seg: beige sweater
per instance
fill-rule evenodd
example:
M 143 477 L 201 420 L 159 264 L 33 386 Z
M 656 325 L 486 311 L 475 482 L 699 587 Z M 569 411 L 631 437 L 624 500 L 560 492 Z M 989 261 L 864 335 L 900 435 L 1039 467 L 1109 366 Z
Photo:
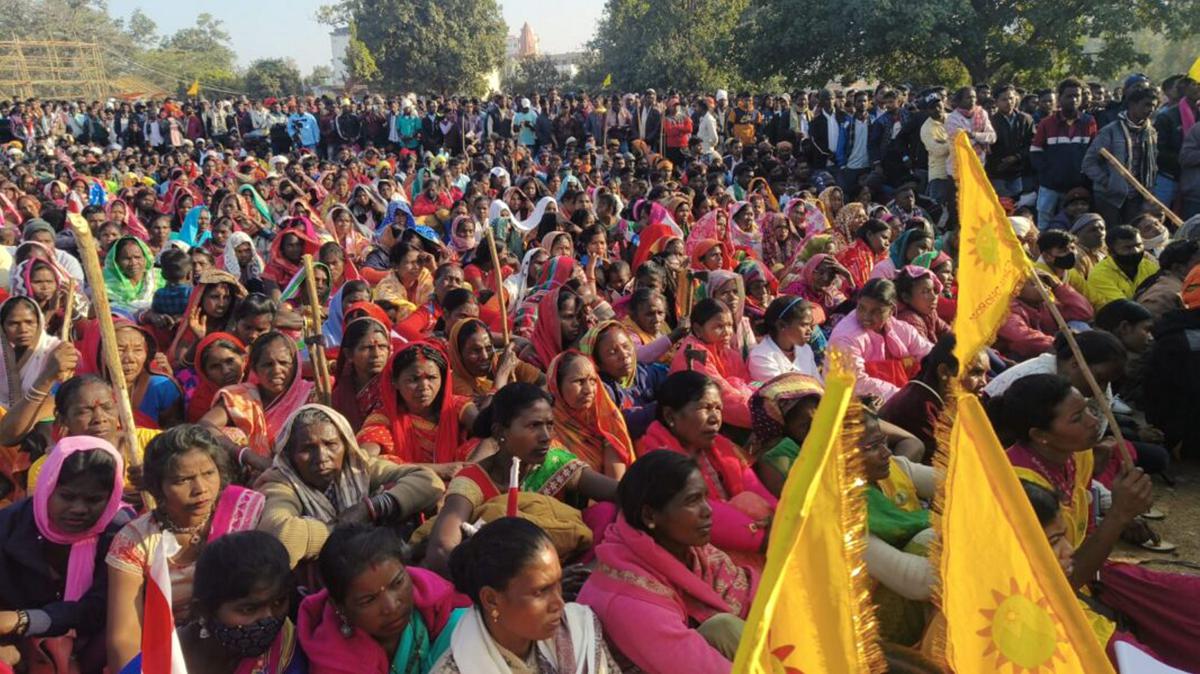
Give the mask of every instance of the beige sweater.
M 292 486 L 276 468 L 272 467 L 261 475 L 254 487 L 266 496 L 266 503 L 258 526 L 259 530 L 272 534 L 283 543 L 289 554 L 291 564 L 294 568 L 302 560 L 315 559 L 321 550 L 334 525 L 314 518 L 303 512 L 301 503 Z M 445 490 L 444 483 L 429 469 L 413 465 L 401 465 L 373 457 L 368 464 L 370 491 L 372 495 L 380 493 L 385 485 L 390 485 L 386 490 L 399 504 L 399 518 L 407 518 L 434 506 Z

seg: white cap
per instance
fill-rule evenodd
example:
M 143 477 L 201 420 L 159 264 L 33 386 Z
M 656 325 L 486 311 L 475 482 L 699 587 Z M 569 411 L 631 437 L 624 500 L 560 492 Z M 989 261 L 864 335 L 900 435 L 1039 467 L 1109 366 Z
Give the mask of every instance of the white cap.
M 530 107 L 531 103 L 529 99 L 527 98 L 522 98 L 521 97 L 520 102 L 521 107 Z
M 716 100 L 723 100 L 728 101 L 728 94 L 726 90 L 722 89 L 718 89 L 716 92 L 715 97 Z

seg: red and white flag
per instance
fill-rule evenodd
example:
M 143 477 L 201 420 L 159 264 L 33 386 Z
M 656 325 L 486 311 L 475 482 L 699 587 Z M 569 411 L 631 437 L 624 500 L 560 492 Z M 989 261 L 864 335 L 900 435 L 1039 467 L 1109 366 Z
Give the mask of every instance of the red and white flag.
M 145 586 L 145 598 L 143 616 L 142 655 L 142 674 L 188 674 L 175 627 L 172 609 L 172 592 L 167 559 L 180 549 L 172 534 L 164 533 L 161 544 L 157 546 L 151 560 L 150 573 Z

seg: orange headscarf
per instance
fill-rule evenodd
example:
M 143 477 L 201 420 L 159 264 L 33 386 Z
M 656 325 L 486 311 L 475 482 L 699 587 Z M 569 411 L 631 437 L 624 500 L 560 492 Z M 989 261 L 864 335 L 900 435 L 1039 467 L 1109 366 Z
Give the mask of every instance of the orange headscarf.
M 1181 292 L 1182 301 L 1185 307 L 1190 310 L 1200 308 L 1200 266 L 1194 266 L 1185 278 Z
M 596 391 L 591 405 L 583 409 L 574 409 L 567 405 L 559 389 L 558 382 L 559 368 L 568 356 L 579 357 L 590 364 L 592 360 L 577 350 L 568 350 L 555 357 L 547 371 L 548 387 L 555 400 L 553 407 L 555 429 L 558 439 L 578 457 L 598 472 L 603 472 L 604 451 L 610 446 L 624 464 L 634 460 L 633 444 L 628 432 L 623 415 L 609 396 L 593 366 L 592 379 Z

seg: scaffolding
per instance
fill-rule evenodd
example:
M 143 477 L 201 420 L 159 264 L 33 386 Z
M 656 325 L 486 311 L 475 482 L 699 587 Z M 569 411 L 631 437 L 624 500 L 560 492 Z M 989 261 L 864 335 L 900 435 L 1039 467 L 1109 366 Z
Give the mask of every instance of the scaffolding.
M 48 40 L 14 40 L 0 42 L 0 96 L 27 98 L 101 100 L 110 94 L 111 86 L 106 76 L 99 46 L 94 43 Z

